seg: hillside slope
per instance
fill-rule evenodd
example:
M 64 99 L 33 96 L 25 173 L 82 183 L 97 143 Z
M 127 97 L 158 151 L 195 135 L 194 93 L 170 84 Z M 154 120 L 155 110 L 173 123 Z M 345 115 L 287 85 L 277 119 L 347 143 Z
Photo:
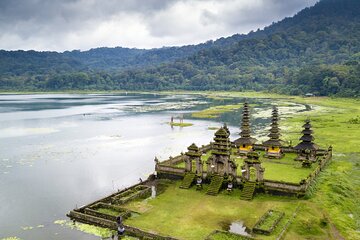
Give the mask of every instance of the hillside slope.
M 244 35 L 237 35 L 198 45 L 148 50 L 116 48 L 105 48 L 95 49 L 84 52 L 64 52 L 55 62 L 55 67 L 51 63 L 47 73 L 44 67 L 31 65 L 31 71 L 9 70 L 5 73 L 0 67 L 0 88 L 5 89 L 19 88 L 24 89 L 56 90 L 73 89 L 115 89 L 138 90 L 168 90 L 175 89 L 198 90 L 265 90 L 284 93 L 299 94 L 310 92 L 320 95 L 360 96 L 360 0 L 322 0 L 313 7 L 304 9 L 291 18 L 287 18 L 264 29 Z

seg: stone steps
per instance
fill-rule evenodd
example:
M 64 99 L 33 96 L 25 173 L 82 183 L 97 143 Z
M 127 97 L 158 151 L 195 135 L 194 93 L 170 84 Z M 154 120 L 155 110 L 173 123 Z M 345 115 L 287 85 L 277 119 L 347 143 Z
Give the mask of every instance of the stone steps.
M 180 186 L 180 188 L 185 189 L 189 189 L 194 181 L 196 176 L 196 174 L 194 173 L 186 173 L 184 177 Z
M 207 191 L 207 194 L 210 195 L 216 195 L 218 194 L 223 182 L 224 178 L 220 176 L 216 175 L 214 175 L 211 180 L 211 182 Z
M 244 187 L 240 195 L 240 199 L 243 200 L 252 200 L 255 190 L 256 186 L 256 182 L 246 182 L 244 185 Z

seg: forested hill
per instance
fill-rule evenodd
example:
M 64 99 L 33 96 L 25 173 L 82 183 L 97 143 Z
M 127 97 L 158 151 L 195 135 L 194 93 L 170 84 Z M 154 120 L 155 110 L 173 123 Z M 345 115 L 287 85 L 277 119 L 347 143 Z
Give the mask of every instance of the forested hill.
M 214 42 L 212 41 L 196 45 L 190 45 L 178 47 L 165 47 L 146 50 L 147 49 L 125 48 L 121 47 L 109 48 L 105 47 L 92 49 L 85 51 L 74 50 L 61 53 L 55 52 L 39 52 L 31 50 L 27 51 L 20 50 L 16 51 L 10 51 L 0 50 L 0 76 L 8 76 L 15 75 L 30 76 L 34 74 L 56 73 L 95 70 L 101 70 L 108 71 L 121 70 L 129 68 L 136 68 L 154 66 L 158 65 L 162 63 L 167 63 L 190 56 L 204 49 L 216 46 L 224 46 L 233 43 L 246 36 L 237 34 L 229 38 L 222 38 Z
M 292 18 L 287 18 L 260 31 L 252 32 L 247 35 L 236 35 L 199 45 L 149 50 L 114 48 L 94 49 L 86 52 L 44 53 L 31 52 L 39 61 L 34 64 L 31 58 L 24 58 L 17 52 L 0 51 L 0 88 L 5 89 L 40 90 L 95 89 L 158 90 L 185 89 L 190 90 L 266 90 L 283 93 L 300 94 L 309 92 L 321 95 L 360 96 L 360 0 L 322 0 L 313 7 L 304 9 Z M 44 58 L 39 59 L 40 54 L 47 54 Z M 30 52 L 20 52 L 25 55 Z

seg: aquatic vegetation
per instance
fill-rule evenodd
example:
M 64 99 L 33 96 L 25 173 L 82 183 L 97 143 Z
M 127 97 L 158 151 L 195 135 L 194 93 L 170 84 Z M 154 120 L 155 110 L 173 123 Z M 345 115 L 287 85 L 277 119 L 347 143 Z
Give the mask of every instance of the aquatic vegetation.
M 59 132 L 59 130 L 54 128 L 44 128 L 46 127 L 40 128 L 18 128 L 13 127 L 9 128 L 5 128 L 0 130 L 0 138 L 17 137 L 27 136 L 38 135 L 42 135 L 54 133 Z
M 211 107 L 207 109 L 202 110 L 197 112 L 192 113 L 191 116 L 194 118 L 215 118 L 219 117 L 222 113 L 234 111 L 239 109 L 244 105 L 242 104 L 237 104 L 233 105 L 224 105 Z
M 191 123 L 184 123 L 178 122 L 180 123 L 172 122 L 174 123 L 169 123 L 169 125 L 174 126 L 182 127 L 186 127 L 193 126 L 193 124 Z
M 120 110 L 125 110 L 123 111 L 142 113 L 159 111 L 172 110 L 176 110 L 189 109 L 194 107 L 198 105 L 207 104 L 207 101 L 194 100 L 192 101 L 186 101 L 162 102 L 154 104 L 143 105 L 127 106 L 121 108 Z
M 26 227 L 21 227 L 23 231 L 24 229 L 26 231 L 27 230 L 31 230 L 35 227 L 29 226 L 24 226 Z
M 86 224 L 75 222 L 74 224 L 72 221 L 66 220 L 55 220 L 54 223 L 62 226 L 65 227 L 78 230 L 83 232 L 86 233 L 101 237 L 102 238 L 108 238 L 115 234 L 115 231 L 108 229 Z
M 20 238 L 16 237 L 8 237 L 4 238 L 1 238 L 0 240 L 22 240 Z

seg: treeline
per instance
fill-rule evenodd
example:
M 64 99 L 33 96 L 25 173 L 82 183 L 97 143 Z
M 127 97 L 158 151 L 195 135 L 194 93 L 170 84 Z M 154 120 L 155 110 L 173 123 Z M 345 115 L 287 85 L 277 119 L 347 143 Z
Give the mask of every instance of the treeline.
M 281 83 L 273 80 L 273 76 L 269 76 L 265 73 L 258 72 L 256 78 L 252 75 L 243 75 L 239 76 L 233 75 L 224 70 L 222 75 L 218 77 L 214 77 L 210 75 L 203 75 L 199 73 L 194 69 L 184 66 L 184 70 L 177 74 L 174 70 L 171 75 L 152 74 L 142 71 L 133 71 L 123 72 L 119 74 L 110 74 L 106 72 L 78 72 L 49 75 L 43 75 L 20 78 L 9 77 L 0 79 L 0 84 L 3 90 L 46 91 L 85 90 L 174 90 L 178 89 L 191 90 L 218 90 L 241 91 L 251 90 L 260 91 L 265 91 L 295 95 L 301 95 L 310 93 L 321 96 L 327 96 L 329 95 L 347 97 L 360 97 L 360 62 L 356 61 L 350 61 L 342 65 L 313 65 L 302 68 L 299 71 L 287 70 L 287 80 Z M 184 73 L 189 75 L 189 78 L 184 78 Z M 171 71 L 167 67 L 167 71 Z
M 4 90 L 131 90 L 173 90 L 177 89 L 192 90 L 259 90 L 299 95 L 307 93 L 318 95 L 332 95 L 354 97 L 360 97 L 360 0 L 322 0 L 313 7 L 304 9 L 292 18 L 287 18 L 264 29 L 244 35 L 236 35 L 200 45 L 147 50 L 116 48 L 112 49 L 106 48 L 95 49 L 85 52 L 45 53 L 45 58 L 40 57 L 41 53 L 31 52 L 13 54 L 5 51 L 0 52 L 0 88 Z

